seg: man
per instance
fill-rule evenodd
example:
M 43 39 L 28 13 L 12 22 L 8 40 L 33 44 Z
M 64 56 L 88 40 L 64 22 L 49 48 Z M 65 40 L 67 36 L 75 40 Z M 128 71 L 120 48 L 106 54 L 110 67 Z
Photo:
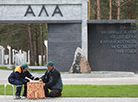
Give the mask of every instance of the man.
M 33 80 L 37 79 L 39 78 L 34 78 L 34 76 L 29 73 L 29 68 L 27 64 L 22 64 L 22 65 L 16 68 L 15 69 L 10 75 L 8 78 L 9 83 L 15 85 L 16 85 L 16 95 L 15 99 L 21 99 L 20 95 L 23 83 L 24 85 L 24 91 L 23 96 L 26 97 L 27 95 L 27 82 L 29 82 L 29 80 L 24 77 L 27 77 Z
M 46 65 L 46 66 L 48 69 L 45 73 L 39 80 L 39 81 L 43 81 L 44 83 L 45 96 L 48 97 L 57 97 L 61 96 L 61 93 L 63 89 L 63 86 L 60 73 L 56 68 L 55 70 L 54 63 L 51 61 L 49 61 Z M 48 90 L 49 89 L 51 90 L 50 94 Z

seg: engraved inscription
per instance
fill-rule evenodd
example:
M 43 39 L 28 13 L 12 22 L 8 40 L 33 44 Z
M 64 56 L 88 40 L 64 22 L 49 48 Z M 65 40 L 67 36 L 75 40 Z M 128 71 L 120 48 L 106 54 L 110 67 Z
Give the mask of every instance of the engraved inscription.
M 133 28 L 135 27 L 132 27 L 120 26 L 120 29 L 116 30 L 117 31 L 103 30 L 102 29 L 101 33 L 103 37 L 104 35 L 103 39 L 100 40 L 100 44 L 103 44 L 104 46 L 106 45 L 110 46 L 110 48 L 114 50 L 116 53 L 127 54 L 136 54 L 137 52 L 137 34 L 136 36 L 137 31 Z M 105 36 L 106 39 L 104 39 Z

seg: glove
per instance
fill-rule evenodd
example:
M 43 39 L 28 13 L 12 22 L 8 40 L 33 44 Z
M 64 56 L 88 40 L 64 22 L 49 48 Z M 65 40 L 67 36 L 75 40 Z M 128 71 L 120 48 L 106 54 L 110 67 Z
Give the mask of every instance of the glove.
M 32 80 L 39 80 L 39 77 L 37 77 Z

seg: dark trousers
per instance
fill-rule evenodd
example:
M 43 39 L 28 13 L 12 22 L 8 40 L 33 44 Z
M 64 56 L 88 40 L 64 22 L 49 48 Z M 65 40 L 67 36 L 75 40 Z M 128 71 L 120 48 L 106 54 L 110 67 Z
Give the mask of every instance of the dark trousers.
M 49 92 L 47 87 L 45 86 L 44 88 L 45 92 L 45 96 L 48 97 L 59 97 L 63 94 L 61 92 L 63 91 L 58 89 L 51 90 L 51 92 Z
M 27 83 L 23 83 L 22 81 L 15 79 L 11 79 L 9 78 L 8 80 L 10 84 L 16 85 L 16 96 L 20 96 L 22 88 L 22 85 L 24 85 L 24 91 L 23 96 L 27 96 Z M 28 82 L 30 81 L 28 79 L 24 79 Z

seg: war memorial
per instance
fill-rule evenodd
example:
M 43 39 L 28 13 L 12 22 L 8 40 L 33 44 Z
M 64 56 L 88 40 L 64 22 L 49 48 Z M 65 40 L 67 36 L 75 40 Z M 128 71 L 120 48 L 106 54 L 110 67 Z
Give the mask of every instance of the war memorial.
M 48 60 L 52 60 L 57 68 L 61 72 L 68 72 L 72 66 L 73 60 L 79 63 L 78 60 L 75 60 L 75 56 L 80 62 L 80 58 L 85 56 L 86 60 L 88 60 L 92 72 L 95 71 L 102 71 L 131 72 L 138 73 L 137 63 L 138 59 L 138 54 L 137 50 L 138 44 L 137 45 L 138 39 L 138 33 L 136 25 L 137 20 L 88 20 L 88 0 L 0 0 L 0 24 L 19 23 L 48 23 Z M 89 73 L 87 78 L 81 74 L 67 74 L 62 74 L 64 85 L 124 85 L 137 85 L 138 81 L 137 80 L 138 75 L 134 77 L 134 73 L 131 77 L 123 77 L 113 76 L 112 78 L 107 75 L 105 79 L 101 75 L 99 78 L 92 76 L 89 77 Z M 64 97 L 59 98 L 48 98 L 41 100 L 33 100 L 34 101 L 48 101 L 46 102 L 56 101 L 65 102 L 76 101 L 85 102 L 83 101 L 91 102 L 95 101 L 100 102 L 109 102 L 113 101 L 124 102 L 137 102 L 138 99 L 134 97 L 130 97 L 117 98 L 119 97 L 111 98 L 102 98 L 98 97 L 98 98 L 89 97 L 85 98 L 71 97 L 72 98 Z M 1 71 L 1 75 L 0 84 L 3 85 L 3 84 L 7 85 L 7 76 L 11 71 Z M 5 55 L 4 54 L 4 48 L 0 45 L 0 65 L 4 65 L 5 61 L 4 60 Z M 9 101 L 14 102 L 13 97 L 11 96 L 5 96 L 1 95 L 0 99 L 3 102 Z M 9 66 L 11 65 L 11 50 L 10 46 L 7 46 L 9 50 L 9 56 L 7 57 Z M 20 54 L 26 57 L 22 60 L 25 61 L 27 60 L 26 54 L 28 53 L 24 52 L 25 53 L 18 52 L 20 58 Z M 74 55 L 79 47 L 83 53 Z M 23 101 L 33 101 L 26 99 L 22 100 Z M 80 72 L 81 70 L 76 69 L 77 72 Z M 79 75 L 76 78 L 75 75 Z M 117 75 L 116 73 L 113 74 Z
M 138 64 L 137 41 L 138 40 L 137 36 L 138 32 L 137 33 L 135 22 L 136 24 L 137 20 L 88 20 L 88 10 L 87 6 L 88 0 L 55 0 L 57 1 L 49 0 L 23 0 L 19 1 L 15 0 L 10 1 L 8 0 L 1 0 L 0 7 L 0 23 L 48 23 L 48 60 L 52 60 L 55 64 L 58 69 L 63 72 L 68 72 L 72 64 L 74 57 L 75 50 L 79 47 L 83 50 L 86 57 L 90 65 L 92 71 L 125 71 L 138 72 L 138 67 L 137 69 Z M 0 51 L 1 56 L 3 52 L 3 47 Z M 3 56 L 0 60 L 3 64 Z

